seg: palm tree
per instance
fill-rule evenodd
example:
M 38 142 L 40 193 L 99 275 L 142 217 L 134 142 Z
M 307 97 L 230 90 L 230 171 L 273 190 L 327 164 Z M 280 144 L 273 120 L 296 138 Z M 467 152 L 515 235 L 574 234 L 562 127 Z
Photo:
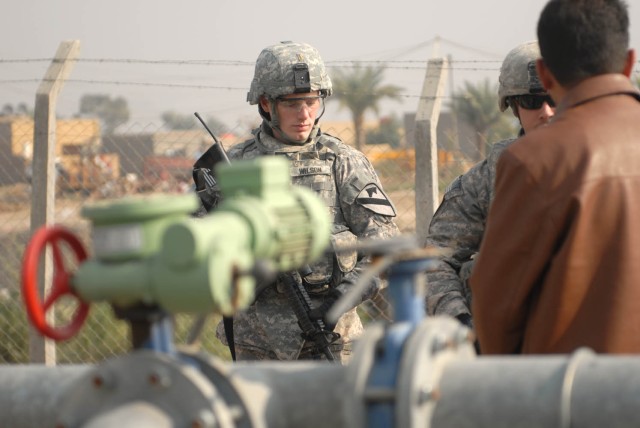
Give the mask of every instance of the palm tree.
M 475 85 L 469 82 L 464 82 L 464 89 L 453 97 L 450 107 L 459 119 L 470 125 L 475 132 L 475 144 L 477 151 L 477 160 L 485 158 L 487 145 L 494 141 L 514 135 L 516 131 L 510 123 L 510 116 L 500 111 L 498 107 L 497 86 L 490 83 L 489 78 Z
M 388 98 L 396 100 L 400 100 L 400 92 L 403 88 L 393 85 L 382 85 L 383 78 L 385 67 L 381 66 L 375 67 L 371 66 L 363 67 L 356 65 L 350 73 L 346 73 L 340 70 L 336 70 L 333 75 L 333 82 L 334 98 L 340 103 L 340 107 L 347 107 L 351 112 L 354 126 L 356 147 L 360 150 L 365 143 L 365 136 L 363 131 L 364 115 L 367 110 L 372 110 L 377 115 L 379 111 L 379 103 L 381 99 Z

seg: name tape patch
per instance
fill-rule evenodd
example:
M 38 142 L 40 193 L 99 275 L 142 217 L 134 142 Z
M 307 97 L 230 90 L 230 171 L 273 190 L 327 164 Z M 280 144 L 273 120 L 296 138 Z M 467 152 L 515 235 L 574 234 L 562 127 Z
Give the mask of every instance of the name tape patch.
M 291 167 L 291 176 L 298 176 L 319 175 L 317 174 L 326 175 L 331 175 L 331 166 L 327 165 L 323 165 L 321 166 L 309 166 Z

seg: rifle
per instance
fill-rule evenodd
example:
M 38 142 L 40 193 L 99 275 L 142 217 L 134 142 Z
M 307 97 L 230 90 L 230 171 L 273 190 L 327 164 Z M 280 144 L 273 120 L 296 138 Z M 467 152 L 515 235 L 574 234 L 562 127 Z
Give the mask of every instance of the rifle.
M 213 199 L 207 195 L 206 190 L 216 185 L 216 181 L 212 169 L 214 165 L 221 161 L 230 164 L 230 161 L 221 143 L 216 137 L 206 124 L 197 111 L 193 114 L 201 123 L 213 139 L 215 144 L 211 147 L 198 159 L 194 165 L 193 174 L 193 179 L 196 185 L 196 190 L 200 197 L 207 212 L 214 208 L 218 201 Z M 232 360 L 236 360 L 233 329 L 233 318 L 229 316 L 223 316 L 223 323 L 225 335 L 227 340 Z M 206 319 L 206 315 L 197 318 L 190 330 L 188 344 L 194 343 L 200 335 L 204 326 Z
M 279 277 L 284 286 L 287 297 L 298 320 L 298 323 L 302 331 L 302 337 L 306 340 L 313 342 L 317 351 L 321 351 L 329 361 L 335 361 L 335 358 L 329 346 L 341 336 L 337 333 L 327 330 L 325 324 L 321 319 L 313 320 L 308 316 L 311 309 L 311 300 L 303 284 L 295 279 L 295 273 L 286 273 L 279 276 Z M 311 273 L 308 265 L 299 273 L 301 277 L 305 277 L 304 273 Z

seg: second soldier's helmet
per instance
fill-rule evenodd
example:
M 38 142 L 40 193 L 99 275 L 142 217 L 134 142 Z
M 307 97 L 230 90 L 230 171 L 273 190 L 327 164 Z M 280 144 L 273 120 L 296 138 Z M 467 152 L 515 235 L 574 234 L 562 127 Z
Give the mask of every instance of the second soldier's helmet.
M 510 96 L 545 93 L 545 90 L 540 81 L 536 71 L 536 61 L 540 56 L 539 46 L 537 41 L 532 41 L 520 45 L 509 52 L 503 62 L 500 71 L 498 96 L 499 94 L 499 107 L 501 111 L 505 111 L 508 107 L 507 100 Z
M 261 95 L 265 95 L 272 100 L 281 96 L 296 93 L 303 93 L 315 91 L 321 91 L 327 96 L 331 94 L 332 90 L 331 82 L 319 53 L 316 49 L 307 44 L 287 41 L 264 48 L 256 61 L 254 76 L 246 100 L 252 105 L 258 104 Z

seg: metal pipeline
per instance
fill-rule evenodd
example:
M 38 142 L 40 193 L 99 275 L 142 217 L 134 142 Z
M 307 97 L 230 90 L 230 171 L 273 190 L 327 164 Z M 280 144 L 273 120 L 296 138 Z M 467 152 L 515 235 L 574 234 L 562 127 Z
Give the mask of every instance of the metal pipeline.
M 41 365 L 1 365 L 0 370 L 0 427 L 17 428 L 54 427 L 55 416 L 60 404 L 64 399 L 66 394 L 79 378 L 85 375 L 92 368 L 88 366 L 60 366 L 52 367 Z
M 429 426 L 434 427 L 454 426 L 459 427 L 571 427 L 592 428 L 608 426 L 630 427 L 639 425 L 640 419 L 638 408 L 640 401 L 640 356 L 626 356 L 598 355 L 586 350 L 580 350 L 571 355 L 516 357 L 481 357 L 471 361 L 453 361 L 444 368 L 440 382 L 434 393 L 438 397 Z
M 353 374 L 359 367 L 313 362 L 271 362 L 226 364 L 208 357 L 193 357 L 199 371 L 191 365 L 158 353 L 137 352 L 120 359 L 119 363 L 107 362 L 97 366 L 0 366 L 0 402 L 1 426 L 16 428 L 53 427 L 135 427 L 157 426 L 168 426 L 233 427 L 305 427 L 309 428 L 371 426 L 371 421 L 362 420 L 354 425 L 354 417 L 373 396 L 371 392 L 354 390 Z M 394 403 L 398 414 L 394 426 L 411 427 L 569 427 L 636 426 L 640 420 L 637 409 L 640 398 L 640 358 L 636 356 L 596 355 L 584 349 L 570 355 L 517 357 L 465 357 L 450 346 L 434 350 L 430 362 L 423 358 L 413 359 L 411 366 L 402 365 L 399 385 L 387 399 Z M 137 377 L 146 385 L 131 388 Z M 448 357 L 439 361 L 437 357 L 448 353 Z M 413 382 L 406 382 L 407 376 L 414 376 Z

